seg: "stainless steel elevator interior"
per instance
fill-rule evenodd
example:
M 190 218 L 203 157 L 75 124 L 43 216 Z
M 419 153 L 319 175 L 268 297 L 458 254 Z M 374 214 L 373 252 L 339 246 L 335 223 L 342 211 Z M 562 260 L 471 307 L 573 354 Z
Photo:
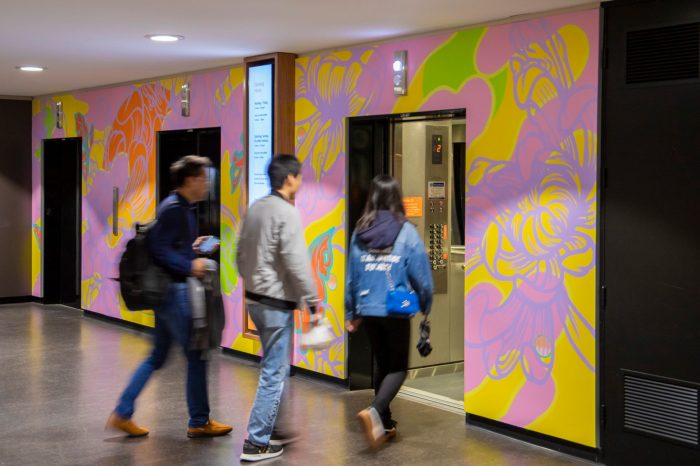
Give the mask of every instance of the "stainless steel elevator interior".
M 464 197 L 464 167 L 466 126 L 464 118 L 438 118 L 440 119 L 408 118 L 393 121 L 390 131 L 390 173 L 400 181 L 410 222 L 415 224 L 424 241 L 431 265 L 435 289 L 432 312 L 430 316 L 433 351 L 427 358 L 421 357 L 414 346 L 418 340 L 420 317 L 414 318 L 413 323 L 409 374 L 402 394 L 422 398 L 461 410 L 463 402 L 464 372 Z

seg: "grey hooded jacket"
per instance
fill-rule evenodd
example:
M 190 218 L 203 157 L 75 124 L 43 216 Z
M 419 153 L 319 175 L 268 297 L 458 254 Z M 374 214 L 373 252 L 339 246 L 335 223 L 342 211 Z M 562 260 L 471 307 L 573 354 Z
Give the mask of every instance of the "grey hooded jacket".
M 244 281 L 247 298 L 251 299 L 250 293 L 264 297 L 287 302 L 300 308 L 305 304 L 313 309 L 319 304 L 314 282 L 300 215 L 296 208 L 275 192 L 257 201 L 250 207 L 243 223 L 236 253 L 236 261 L 239 272 Z

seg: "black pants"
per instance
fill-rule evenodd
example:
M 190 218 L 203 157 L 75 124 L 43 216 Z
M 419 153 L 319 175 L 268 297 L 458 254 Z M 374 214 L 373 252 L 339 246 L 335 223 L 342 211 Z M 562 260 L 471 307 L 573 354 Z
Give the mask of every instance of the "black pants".
M 390 427 L 391 413 L 389 405 L 400 389 L 406 377 L 408 366 L 411 323 L 410 319 L 385 317 L 364 317 L 363 326 L 368 334 L 375 360 L 374 380 L 375 398 L 372 405 L 379 413 L 386 427 Z

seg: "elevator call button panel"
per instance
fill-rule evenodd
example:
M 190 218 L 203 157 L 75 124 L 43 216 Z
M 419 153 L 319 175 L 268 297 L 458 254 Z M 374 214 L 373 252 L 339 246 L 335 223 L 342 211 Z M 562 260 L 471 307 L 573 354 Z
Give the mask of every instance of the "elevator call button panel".
M 427 204 L 425 210 L 425 231 L 424 236 L 432 273 L 435 293 L 447 293 L 448 268 L 451 248 L 449 230 L 449 195 L 450 191 L 449 180 L 449 158 L 445 152 L 445 148 L 449 147 L 449 128 L 445 126 L 426 126 L 426 133 L 425 196 Z
M 428 227 L 429 234 L 428 243 L 429 258 L 432 270 L 434 271 L 441 270 L 447 267 L 448 260 L 449 256 L 446 248 L 448 236 L 447 233 L 447 224 L 430 224 Z

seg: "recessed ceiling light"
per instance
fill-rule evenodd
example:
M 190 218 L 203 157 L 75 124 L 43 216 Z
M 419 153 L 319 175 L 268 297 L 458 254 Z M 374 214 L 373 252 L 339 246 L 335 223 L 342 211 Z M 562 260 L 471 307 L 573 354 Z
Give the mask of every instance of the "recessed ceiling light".
M 151 34 L 144 36 L 152 41 L 159 42 L 174 42 L 179 41 L 184 39 L 184 36 L 179 35 L 159 34 Z
M 46 68 L 45 67 L 33 66 L 18 66 L 15 68 L 22 71 L 31 72 L 40 72 L 46 70 Z

